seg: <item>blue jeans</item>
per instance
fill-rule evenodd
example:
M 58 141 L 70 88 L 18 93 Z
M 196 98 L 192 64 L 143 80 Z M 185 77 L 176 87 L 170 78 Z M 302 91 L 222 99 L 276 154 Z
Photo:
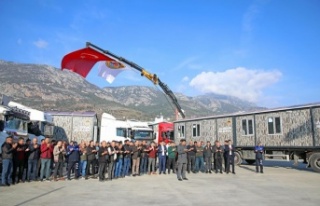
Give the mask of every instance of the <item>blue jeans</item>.
M 86 175 L 87 160 L 81 160 L 80 162 L 79 173 L 79 177 L 81 175 L 83 177 L 87 176 Z
M 2 162 L 2 184 L 6 184 L 9 183 L 9 179 L 8 178 L 10 175 L 12 171 L 12 166 L 13 164 L 12 159 L 3 159 Z
M 44 172 L 45 172 L 45 176 L 47 180 L 49 180 L 51 175 L 51 168 L 50 170 L 51 164 L 51 159 L 41 159 L 41 167 L 40 176 L 40 180 L 43 180 L 44 176 Z
M 30 180 L 35 180 L 38 174 L 38 160 L 36 159 L 29 159 L 28 162 L 28 170 L 27 179 Z
M 117 177 L 120 177 L 122 173 L 123 158 L 119 158 L 116 163 L 115 171 L 115 175 L 113 176 Z
M 165 174 L 166 168 L 166 156 L 164 156 L 160 155 L 159 158 L 159 173 L 164 172 Z
M 122 172 L 122 176 L 126 176 L 129 175 L 129 170 L 131 163 L 131 158 L 125 157 L 124 160 L 124 167 Z
M 147 173 L 148 158 L 146 155 L 145 157 L 143 157 L 141 158 L 140 169 L 140 174 Z
M 202 157 L 196 157 L 195 170 L 197 172 L 199 172 L 199 170 L 204 171 L 204 158 Z

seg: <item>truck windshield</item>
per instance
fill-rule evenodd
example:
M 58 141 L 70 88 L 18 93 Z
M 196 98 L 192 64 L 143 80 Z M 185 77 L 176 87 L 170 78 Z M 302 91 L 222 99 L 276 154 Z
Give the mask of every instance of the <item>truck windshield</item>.
M 166 138 L 172 140 L 174 140 L 174 132 L 172 131 L 168 131 L 166 132 L 162 132 L 162 138 Z
M 134 139 L 139 140 L 149 140 L 153 138 L 152 131 L 151 131 L 135 130 L 134 133 Z
M 27 133 L 27 122 L 16 118 L 8 118 L 6 122 L 5 123 L 5 130 L 8 131 L 16 131 L 18 132 Z

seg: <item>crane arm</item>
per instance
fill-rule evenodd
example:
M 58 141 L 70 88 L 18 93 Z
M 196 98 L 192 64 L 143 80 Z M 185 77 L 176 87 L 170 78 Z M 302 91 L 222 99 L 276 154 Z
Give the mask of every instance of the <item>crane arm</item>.
M 184 112 L 181 107 L 176 97 L 169 87 L 158 78 L 156 74 L 153 74 L 147 71 L 140 66 L 135 63 L 128 60 L 122 57 L 120 57 L 114 54 L 107 50 L 105 50 L 87 41 L 86 46 L 99 52 L 110 56 L 123 62 L 127 64 L 133 68 L 137 70 L 141 73 L 141 76 L 143 76 L 150 80 L 150 81 L 154 83 L 152 84 L 159 85 L 164 92 L 171 100 L 180 114 L 182 118 L 185 118 L 185 116 Z

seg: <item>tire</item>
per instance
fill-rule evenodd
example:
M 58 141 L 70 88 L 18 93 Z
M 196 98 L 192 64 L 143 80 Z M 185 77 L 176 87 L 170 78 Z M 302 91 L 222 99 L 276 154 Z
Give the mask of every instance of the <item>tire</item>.
M 316 172 L 320 173 L 320 153 L 315 153 L 311 155 L 309 159 L 309 163 L 312 169 Z
M 234 163 L 236 165 L 240 165 L 242 162 L 242 158 L 240 154 L 241 153 L 235 152 Z
M 255 162 L 255 160 L 246 160 L 248 159 L 244 160 L 250 165 L 253 165 Z

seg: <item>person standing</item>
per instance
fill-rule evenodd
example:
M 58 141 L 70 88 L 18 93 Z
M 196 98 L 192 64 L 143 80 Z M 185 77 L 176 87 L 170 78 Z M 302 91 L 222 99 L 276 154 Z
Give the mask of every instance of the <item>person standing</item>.
M 99 165 L 99 172 L 98 170 L 99 177 L 99 181 L 102 182 L 105 180 L 105 175 L 108 159 L 108 149 L 106 141 L 102 141 L 101 146 L 99 149 L 98 153 L 99 159 L 98 157 Z
M 13 160 L 13 153 L 17 146 L 17 143 L 13 143 L 13 139 L 12 136 L 8 136 L 10 137 L 7 137 L 5 142 L 3 143 L 1 147 L 2 153 L 2 173 L 1 186 L 10 186 L 9 182 L 9 178 L 11 174 L 12 170 Z
M 215 141 L 214 152 L 213 150 L 214 154 L 214 161 L 216 166 L 215 169 L 215 173 L 219 173 L 218 172 L 219 169 L 221 174 L 223 173 L 222 170 L 222 163 L 223 151 L 224 153 L 223 148 L 218 140 Z
M 204 156 L 204 157 L 206 165 L 206 173 L 213 173 L 211 172 L 212 170 L 212 156 L 213 152 L 212 147 L 210 141 L 207 141 L 207 143 L 205 147 L 204 148 L 204 152 L 203 150 Z
M 51 180 L 50 179 L 51 173 L 51 168 L 50 170 L 51 165 L 51 161 L 53 156 L 53 146 L 51 145 L 49 137 L 46 137 L 40 149 L 41 151 L 40 159 L 41 157 L 41 168 L 40 177 L 40 181 L 43 181 L 44 176 L 45 176 L 47 181 Z
M 147 150 L 148 152 L 147 147 L 146 141 L 143 141 L 141 147 L 141 158 L 140 171 L 140 175 L 146 174 L 147 173 L 148 157 Z
M 80 157 L 79 147 L 76 142 L 72 142 L 67 148 L 68 163 L 67 174 L 67 179 L 70 180 L 71 180 L 71 170 L 74 170 L 75 178 L 77 180 L 78 180 L 79 170 L 78 172 L 79 167 L 79 163 Z
M 129 140 L 125 140 L 124 151 L 124 163 L 123 172 L 122 176 L 125 177 L 125 176 L 129 176 L 129 171 L 131 164 L 131 155 L 132 149 L 131 149 Z
M 87 180 L 89 175 L 92 175 L 94 179 L 95 177 L 96 179 L 95 175 L 95 167 L 96 155 L 98 151 L 97 151 L 95 146 L 94 141 L 91 140 L 88 147 L 86 148 L 87 156 L 87 161 L 86 174 L 85 179 Z M 91 174 L 90 171 L 90 165 L 91 167 Z
M 203 172 L 204 172 L 204 161 L 203 154 L 204 148 L 201 143 L 202 142 L 198 142 L 196 146 L 196 156 L 195 171 L 196 173 L 200 171 Z
M 176 162 L 177 150 L 176 146 L 174 142 L 172 142 L 168 148 L 168 174 L 170 174 L 171 167 L 173 172 L 175 175 L 176 169 Z
M 87 151 L 86 142 L 83 141 L 80 145 L 80 163 L 79 172 L 79 176 L 81 175 L 83 179 L 86 177 L 86 173 L 87 161 Z
M 157 150 L 156 149 L 155 144 L 156 143 L 152 142 L 148 150 L 149 153 L 148 157 L 149 155 L 148 162 L 148 173 L 149 175 L 154 174 L 156 174 L 155 169 L 155 164 L 156 154 Z
M 187 155 L 188 157 L 188 173 L 192 172 L 195 173 L 195 165 L 196 153 L 196 149 L 195 144 L 197 144 L 197 142 L 190 141 L 187 147 L 188 151 Z
M 58 141 L 56 145 L 53 150 L 53 153 L 55 165 L 53 176 L 54 177 L 54 181 L 58 181 L 57 177 L 58 171 L 59 173 L 59 180 L 64 180 L 63 175 L 63 168 L 65 160 L 66 151 L 62 144 L 62 141 Z
M 18 140 L 17 148 L 14 150 L 13 155 L 13 163 L 12 180 L 12 184 L 15 184 L 16 182 L 16 175 L 18 170 L 18 178 L 17 183 L 18 183 L 23 180 L 22 179 L 23 174 L 24 170 L 25 160 L 26 152 L 29 150 L 25 146 L 24 140 L 21 136 Z
M 134 145 L 132 147 L 132 174 L 134 178 L 136 176 L 139 175 L 139 168 L 140 160 L 141 148 L 139 141 L 136 141 Z
M 177 148 L 178 157 L 177 161 L 178 165 L 177 177 L 179 181 L 186 180 L 188 180 L 186 176 L 187 164 L 187 152 L 191 150 L 186 148 L 186 140 L 184 139 L 183 138 L 180 142 L 180 143 Z
M 115 141 L 112 141 L 110 146 L 108 148 L 109 159 L 108 172 L 108 180 L 112 180 L 114 177 L 114 173 L 115 163 L 117 159 L 117 151 L 115 147 Z
M 224 152 L 224 156 L 226 165 L 225 166 L 225 170 L 227 174 L 230 172 L 230 164 L 232 167 L 232 173 L 235 174 L 235 168 L 234 161 L 235 153 L 235 149 L 233 145 L 232 144 L 231 140 L 227 140 L 225 145 Z
M 120 178 L 122 175 L 123 158 L 123 155 L 124 149 L 121 141 L 118 143 L 117 150 L 118 151 L 117 156 L 118 156 L 116 161 L 115 172 L 115 179 Z
M 159 165 L 159 173 L 161 176 L 161 173 L 166 174 L 166 158 L 167 148 L 164 141 L 163 140 L 160 144 L 160 146 L 158 148 Z
M 38 144 L 38 140 L 36 137 L 32 139 L 32 143 L 29 146 L 29 151 L 28 164 L 27 181 L 29 182 L 32 180 L 36 180 L 38 176 L 38 164 L 40 157 L 40 147 Z
M 256 173 L 259 173 L 259 166 L 260 168 L 260 173 L 263 173 L 263 161 L 262 163 L 263 159 L 264 148 L 261 143 L 260 141 L 257 146 L 256 145 L 254 151 L 256 155 L 255 154 L 256 168 Z

